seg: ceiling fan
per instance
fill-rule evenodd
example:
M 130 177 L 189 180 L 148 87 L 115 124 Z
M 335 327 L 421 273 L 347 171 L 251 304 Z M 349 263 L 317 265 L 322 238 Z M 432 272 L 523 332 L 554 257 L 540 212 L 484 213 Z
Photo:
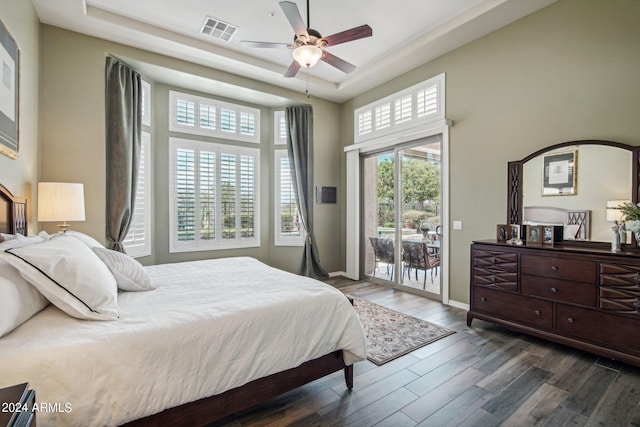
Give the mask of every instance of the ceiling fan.
M 240 41 L 243 46 L 258 48 L 278 48 L 285 47 L 293 49 L 293 61 L 285 73 L 284 77 L 294 77 L 302 66 L 309 68 L 313 66 L 320 60 L 325 62 L 346 73 L 351 73 L 356 67 L 352 64 L 327 52 L 325 48 L 331 46 L 355 40 L 372 36 L 372 29 L 367 24 L 325 37 L 321 36 L 319 32 L 310 28 L 305 25 L 296 3 L 288 1 L 283 1 L 279 3 L 285 15 L 295 32 L 294 44 L 247 41 Z M 309 0 L 307 0 L 307 25 L 309 25 Z

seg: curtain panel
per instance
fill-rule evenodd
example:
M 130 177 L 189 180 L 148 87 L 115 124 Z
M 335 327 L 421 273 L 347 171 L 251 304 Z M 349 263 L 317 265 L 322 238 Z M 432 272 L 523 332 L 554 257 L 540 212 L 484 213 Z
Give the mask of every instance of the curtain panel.
M 123 241 L 127 234 L 131 221 L 135 204 L 136 191 L 141 145 L 141 129 L 142 91 L 140 74 L 131 67 L 114 57 L 108 56 L 106 60 L 106 127 L 106 235 L 109 248 L 117 251 L 124 252 Z
M 321 266 L 316 241 L 314 234 L 313 217 L 313 113 L 311 105 L 289 107 L 285 109 L 285 116 L 288 129 L 287 146 L 294 191 L 302 223 L 306 232 L 306 236 L 300 272 L 304 275 L 317 278 L 327 278 L 329 273 Z

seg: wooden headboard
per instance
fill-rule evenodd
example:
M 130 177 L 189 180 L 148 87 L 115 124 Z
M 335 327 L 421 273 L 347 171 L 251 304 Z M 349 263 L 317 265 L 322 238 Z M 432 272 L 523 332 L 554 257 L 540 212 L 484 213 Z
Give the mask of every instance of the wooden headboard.
M 9 191 L 5 187 L 0 184 L 0 232 L 14 234 L 19 233 L 26 236 L 27 234 L 27 202 L 25 198 L 16 197 Z
M 569 210 L 561 208 L 540 206 L 523 207 L 523 222 L 529 221 L 544 224 L 559 224 L 568 225 L 575 224 L 579 225 L 578 231 L 576 236 L 576 240 L 589 240 L 590 236 L 590 210 Z

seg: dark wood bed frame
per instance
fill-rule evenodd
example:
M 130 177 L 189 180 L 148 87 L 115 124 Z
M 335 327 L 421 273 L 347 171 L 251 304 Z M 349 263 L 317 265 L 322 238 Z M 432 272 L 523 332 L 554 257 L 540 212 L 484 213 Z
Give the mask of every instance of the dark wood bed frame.
M 208 424 L 252 407 L 269 399 L 335 372 L 343 370 L 347 387 L 350 391 L 353 386 L 353 365 L 344 365 L 342 349 L 316 359 L 308 361 L 297 367 L 265 377 L 257 379 L 244 385 L 219 394 L 181 405 L 125 424 L 127 426 L 198 426 Z M 0 185 L 0 232 L 13 234 L 18 233 L 27 236 L 27 202 L 25 198 L 15 197 L 4 186 Z M 140 396 L 141 400 L 146 397 Z

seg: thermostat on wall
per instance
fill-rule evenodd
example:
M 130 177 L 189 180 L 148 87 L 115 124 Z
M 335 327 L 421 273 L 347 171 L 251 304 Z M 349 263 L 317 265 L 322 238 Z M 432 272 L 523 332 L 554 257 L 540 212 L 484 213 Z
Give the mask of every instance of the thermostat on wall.
M 336 203 L 336 187 L 316 186 L 316 200 L 318 204 L 327 203 Z

